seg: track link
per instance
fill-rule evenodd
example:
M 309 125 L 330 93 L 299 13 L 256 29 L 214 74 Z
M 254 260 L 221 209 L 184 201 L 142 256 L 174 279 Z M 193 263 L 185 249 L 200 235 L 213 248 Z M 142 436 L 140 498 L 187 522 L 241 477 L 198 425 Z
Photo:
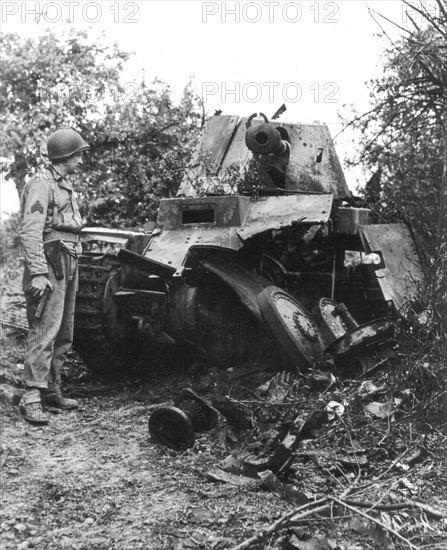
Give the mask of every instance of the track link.
M 111 314 L 111 296 L 108 296 L 108 286 L 113 276 L 118 272 L 120 264 L 116 257 L 110 254 L 105 254 L 100 256 L 92 255 L 82 255 L 79 259 L 79 286 L 77 297 L 75 315 L 75 332 L 84 340 L 99 342 L 113 330 Z

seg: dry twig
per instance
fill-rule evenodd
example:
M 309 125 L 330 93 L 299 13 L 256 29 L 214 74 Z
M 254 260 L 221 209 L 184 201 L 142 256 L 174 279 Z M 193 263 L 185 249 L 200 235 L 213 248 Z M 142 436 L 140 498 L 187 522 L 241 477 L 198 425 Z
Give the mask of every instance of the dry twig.
M 329 499 L 326 497 L 304 505 L 283 516 L 280 518 L 266 529 L 261 531 L 252 537 L 246 540 L 240 544 L 232 548 L 231 550 L 246 550 L 255 544 L 286 526 L 291 520 L 296 521 L 303 519 L 308 516 L 325 510 L 329 508 L 330 504 L 325 504 Z M 311 510 L 306 509 L 316 504 L 323 504 Z
M 367 483 L 356 490 L 356 493 L 360 493 L 364 491 L 366 489 L 374 485 L 381 479 L 401 461 L 406 454 L 410 451 L 410 447 L 407 447 L 404 452 L 399 455 L 399 457 L 394 460 L 389 467 L 380 474 L 374 478 L 371 482 Z M 403 476 L 399 476 L 397 477 L 401 477 Z
M 398 532 L 382 523 L 381 521 L 365 513 L 360 511 L 353 507 L 347 504 L 342 500 L 336 497 L 329 497 L 332 501 L 337 503 L 362 516 L 366 519 L 375 523 L 395 536 L 414 550 L 418 550 L 418 548 L 407 539 L 398 533 Z
M 255 544 L 283 528 L 290 522 L 297 522 L 302 520 L 311 515 L 327 510 L 331 505 L 326 503 L 328 500 L 332 500 L 336 497 L 325 497 L 312 502 L 310 502 L 284 515 L 266 529 L 262 531 L 238 545 L 232 548 L 231 550 L 246 550 Z M 360 470 L 354 482 L 338 497 L 341 499 L 345 498 L 354 488 L 360 477 Z M 309 507 L 315 506 L 316 505 L 320 505 L 315 508 L 308 510 Z
M 353 500 L 349 499 L 343 499 L 343 502 L 351 506 L 359 507 L 364 508 L 386 511 L 401 510 L 407 508 L 418 508 L 432 515 L 438 519 L 443 519 L 441 518 L 447 517 L 447 514 L 428 505 L 407 499 L 404 503 L 384 504 L 374 503 L 370 502 Z

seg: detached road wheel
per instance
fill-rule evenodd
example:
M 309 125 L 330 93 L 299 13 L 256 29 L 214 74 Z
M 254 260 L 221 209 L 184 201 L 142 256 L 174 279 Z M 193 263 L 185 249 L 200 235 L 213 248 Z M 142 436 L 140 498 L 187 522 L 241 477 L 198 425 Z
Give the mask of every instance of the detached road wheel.
M 195 439 L 195 431 L 192 422 L 185 412 L 174 406 L 167 405 L 156 407 L 149 419 L 149 431 L 152 439 L 155 443 L 163 445 L 175 450 L 182 451 L 193 446 Z
M 290 294 L 278 287 L 270 286 L 261 291 L 257 298 L 263 317 L 283 349 L 297 366 L 310 367 L 323 355 L 323 346 L 318 329 L 312 318 L 305 308 Z

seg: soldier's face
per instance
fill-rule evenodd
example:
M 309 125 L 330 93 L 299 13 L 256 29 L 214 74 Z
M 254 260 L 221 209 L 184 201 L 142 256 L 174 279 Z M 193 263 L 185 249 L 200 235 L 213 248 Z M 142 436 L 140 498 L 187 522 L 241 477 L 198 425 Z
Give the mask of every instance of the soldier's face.
M 65 161 L 66 171 L 67 174 L 72 174 L 76 172 L 79 165 L 83 164 L 82 156 L 82 152 L 80 152 L 73 155 Z

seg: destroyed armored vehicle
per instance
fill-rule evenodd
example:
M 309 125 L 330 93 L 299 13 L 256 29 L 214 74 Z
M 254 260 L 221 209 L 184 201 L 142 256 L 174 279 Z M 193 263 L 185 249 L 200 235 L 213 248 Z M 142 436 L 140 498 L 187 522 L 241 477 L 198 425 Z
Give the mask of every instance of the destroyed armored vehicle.
M 96 352 L 96 362 L 106 348 L 118 351 L 144 349 L 150 363 L 160 350 L 175 347 L 186 361 L 198 361 L 210 365 L 229 366 L 252 359 L 264 360 L 274 350 L 281 352 L 292 367 L 303 369 L 316 365 L 325 357 L 331 357 L 337 367 L 354 369 L 360 376 L 391 356 L 395 318 L 407 308 L 422 275 L 418 257 L 409 228 L 403 224 L 377 225 L 369 208 L 358 208 L 349 190 L 326 125 L 291 123 L 269 120 L 262 113 L 248 118 L 233 116 L 212 116 L 206 124 L 194 156 L 189 164 L 176 198 L 161 199 L 156 223 L 150 231 L 123 231 L 93 228 L 83 230 L 84 253 L 80 265 L 80 286 L 76 305 L 75 338 L 78 348 Z M 98 243 L 108 247 L 106 253 L 98 251 Z

